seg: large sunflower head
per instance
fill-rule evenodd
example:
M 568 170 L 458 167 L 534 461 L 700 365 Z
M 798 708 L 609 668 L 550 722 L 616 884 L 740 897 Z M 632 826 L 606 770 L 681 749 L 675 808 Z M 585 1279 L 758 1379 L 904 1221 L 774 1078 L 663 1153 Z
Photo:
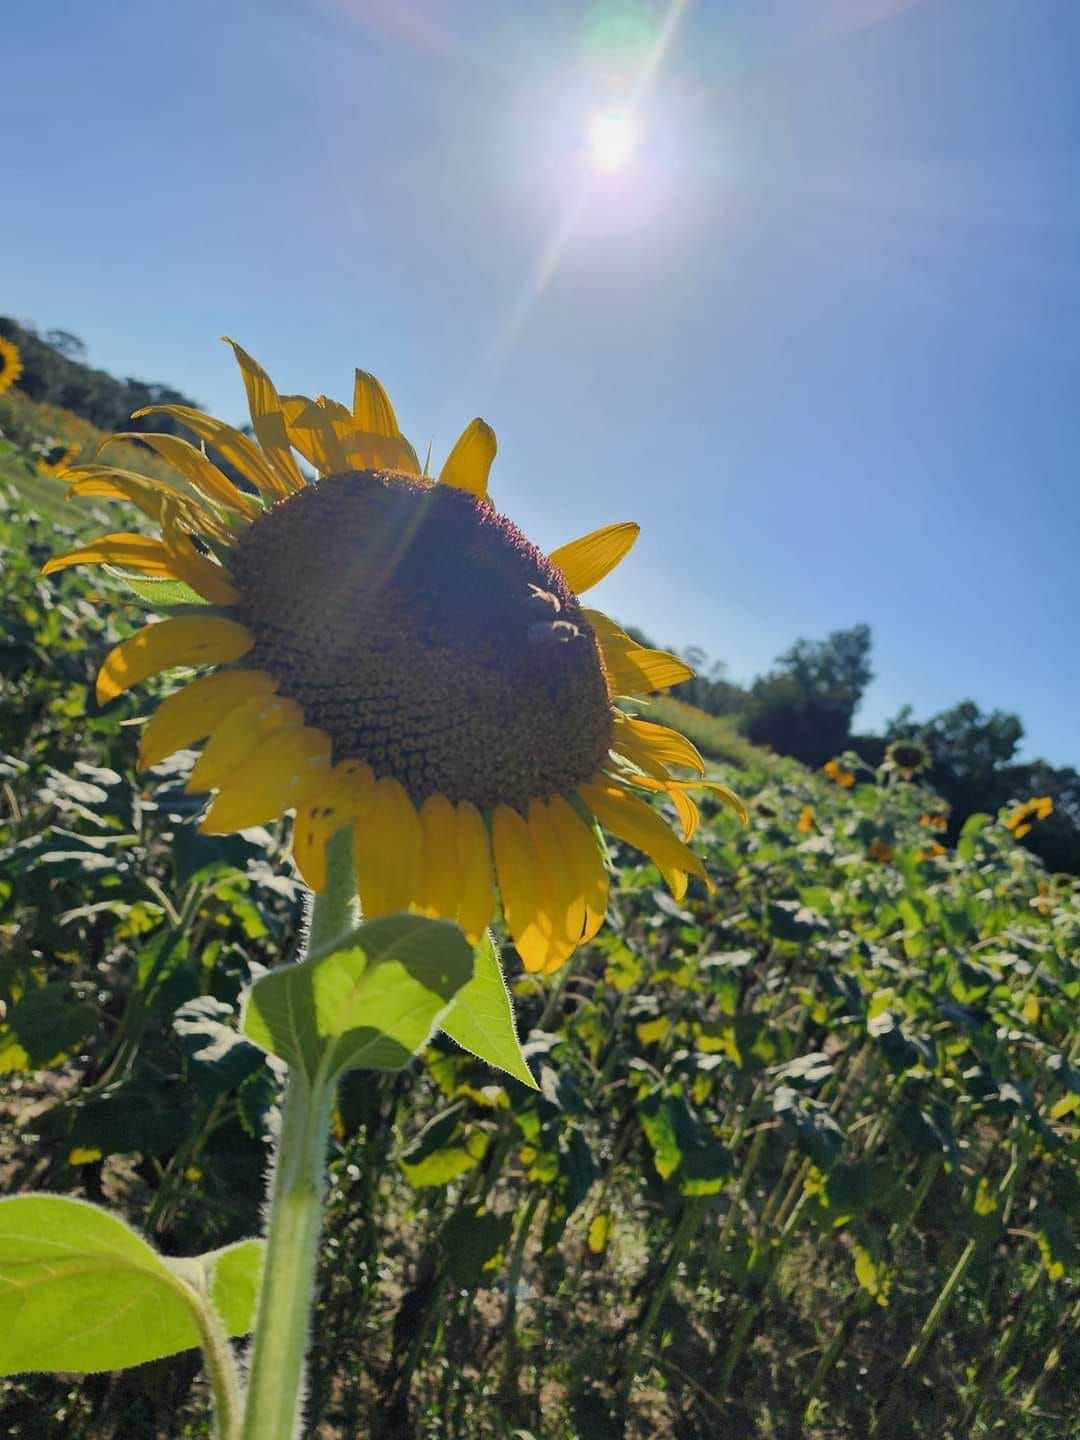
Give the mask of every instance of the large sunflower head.
M 21 353 L 16 344 L 0 334 L 0 394 L 14 386 L 22 374 L 24 369 Z
M 424 474 L 379 381 L 357 370 L 352 409 L 322 397 L 280 396 L 261 366 L 234 344 L 246 387 L 255 439 L 184 405 L 151 407 L 178 420 L 246 482 L 242 489 L 197 446 L 169 434 L 136 435 L 177 471 L 175 486 L 100 464 L 68 470 L 71 494 L 129 501 L 156 522 L 161 537 L 117 531 L 47 562 L 46 574 L 80 563 L 103 563 L 186 586 L 176 611 L 130 636 L 105 657 L 96 686 L 102 704 L 172 666 L 207 668 L 160 704 L 143 731 L 139 763 L 150 768 L 178 749 L 205 742 L 187 784 L 192 793 L 215 792 L 201 828 L 210 834 L 237 831 L 294 810 L 293 852 L 302 876 L 315 892 L 326 886 L 326 843 L 351 826 L 359 895 L 367 917 L 407 909 L 457 921 L 473 940 L 489 925 L 499 893 L 507 926 L 528 970 L 554 971 L 603 924 L 609 886 L 598 826 L 647 852 L 678 899 L 703 866 L 688 846 L 699 817 L 688 788 L 707 787 L 746 817 L 740 802 L 725 786 L 672 773 L 705 774 L 696 747 L 674 730 L 622 712 L 616 699 L 673 686 L 692 673 L 677 657 L 642 646 L 579 597 L 621 561 L 638 535 L 635 523 L 612 524 L 545 555 L 488 500 L 487 479 L 496 451 L 495 433 L 479 418 L 466 428 L 434 481 Z M 655 793 L 669 796 L 682 822 L 681 840 L 646 801 Z M 300 470 L 297 453 L 315 470 L 314 480 Z

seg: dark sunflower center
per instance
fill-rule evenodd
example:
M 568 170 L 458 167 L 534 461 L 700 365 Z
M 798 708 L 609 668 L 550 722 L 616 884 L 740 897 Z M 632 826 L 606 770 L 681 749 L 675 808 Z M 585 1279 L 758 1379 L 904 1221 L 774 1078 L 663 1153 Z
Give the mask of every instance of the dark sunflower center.
M 254 522 L 238 542 L 232 565 L 244 622 L 256 639 L 246 663 L 271 673 L 304 710 L 306 721 L 331 736 L 335 761 L 353 757 L 370 763 L 376 775 L 397 777 L 417 804 L 434 792 L 489 808 L 502 801 L 523 809 L 531 798 L 564 793 L 593 777 L 604 761 L 612 739 L 612 714 L 595 636 L 560 573 L 509 521 L 467 493 L 393 472 L 367 471 L 335 474 L 288 497 Z

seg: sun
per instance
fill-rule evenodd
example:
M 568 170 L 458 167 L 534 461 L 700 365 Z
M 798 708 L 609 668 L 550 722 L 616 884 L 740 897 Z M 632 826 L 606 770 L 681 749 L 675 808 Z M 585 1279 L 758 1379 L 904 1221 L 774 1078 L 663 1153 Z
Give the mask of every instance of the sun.
M 624 169 L 633 157 L 638 137 L 637 126 L 633 115 L 625 110 L 616 108 L 596 112 L 590 118 L 588 128 L 588 146 L 591 163 L 596 171 L 607 174 L 614 174 Z

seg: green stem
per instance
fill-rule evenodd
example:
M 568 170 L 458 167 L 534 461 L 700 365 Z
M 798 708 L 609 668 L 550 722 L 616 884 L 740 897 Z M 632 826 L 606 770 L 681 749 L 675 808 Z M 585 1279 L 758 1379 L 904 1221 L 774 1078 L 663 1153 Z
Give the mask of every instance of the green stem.
M 241 1399 L 237 1368 L 233 1353 L 223 1327 L 211 1304 L 207 1303 L 198 1305 L 195 1315 L 200 1330 L 202 1355 L 213 1394 L 215 1431 L 216 1440 L 241 1440 Z
M 304 1366 L 310 1335 L 326 1175 L 326 1154 L 334 1090 L 333 1082 L 320 1071 L 312 1082 L 299 1067 L 289 1072 L 270 1196 L 268 1231 L 242 1434 L 244 1440 L 290 1440 L 299 1433 Z M 325 894 L 313 897 L 308 917 L 307 954 L 325 953 L 346 935 L 355 922 L 355 888 L 350 855 L 351 835 L 348 830 L 339 833 L 327 848 L 328 878 Z

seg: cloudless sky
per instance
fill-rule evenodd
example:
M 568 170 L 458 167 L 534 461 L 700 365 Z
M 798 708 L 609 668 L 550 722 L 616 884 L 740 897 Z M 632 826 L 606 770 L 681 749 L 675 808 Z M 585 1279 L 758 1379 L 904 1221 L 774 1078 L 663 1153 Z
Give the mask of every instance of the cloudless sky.
M 501 448 L 491 482 L 495 500 L 545 549 L 614 519 L 640 519 L 643 536 L 596 601 L 669 646 L 700 645 L 745 681 L 794 641 L 866 620 L 873 627 L 877 676 L 858 719 L 872 729 L 909 700 L 922 717 L 964 698 L 1022 714 L 1026 754 L 1080 764 L 1077 620 L 1080 615 L 1080 4 L 1075 0 L 577 0 L 99 0 L 5 0 L 0 38 L 0 313 L 83 337 L 91 362 L 115 373 L 174 385 L 220 416 L 244 419 L 243 389 L 220 334 L 232 334 L 268 368 L 282 390 L 348 397 L 357 363 L 384 379 L 409 438 L 438 462 L 475 413 L 495 424 Z M 612 109 L 633 115 L 637 147 L 615 174 L 596 167 L 587 142 L 592 117 Z

